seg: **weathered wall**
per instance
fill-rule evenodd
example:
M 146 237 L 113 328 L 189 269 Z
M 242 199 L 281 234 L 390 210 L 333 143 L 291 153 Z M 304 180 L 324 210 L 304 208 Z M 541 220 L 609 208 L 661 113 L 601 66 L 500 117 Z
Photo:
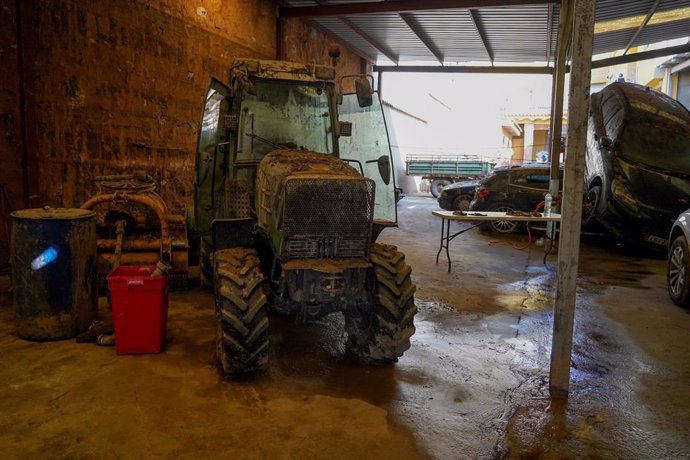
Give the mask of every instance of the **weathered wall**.
M 19 82 L 16 31 L 16 5 L 14 0 L 0 0 L 0 73 L 2 77 L 0 81 L 0 184 L 8 193 L 13 208 L 21 208 L 23 201 L 23 183 L 22 178 L 20 116 L 19 103 Z
M 275 52 L 275 7 L 267 1 L 237 0 L 190 2 L 183 0 L 152 1 L 134 0 L 35 0 L 36 55 L 35 66 L 36 81 L 37 131 L 41 162 L 41 192 L 44 203 L 76 207 L 94 191 L 93 177 L 102 174 L 115 174 L 144 169 L 159 180 L 162 194 L 172 207 L 179 209 L 190 202 L 196 129 L 209 76 L 214 76 L 225 81 L 230 63 L 237 56 L 272 58 Z
M 10 222 L 9 210 L 23 208 L 23 192 L 19 96 L 19 84 L 16 35 L 16 5 L 14 1 L 1 0 L 0 5 L 0 76 L 0 143 L 0 273 L 6 266 L 9 255 Z
M 339 45 L 334 41 L 320 32 L 310 27 L 299 19 L 291 18 L 282 20 L 281 48 L 285 60 L 326 65 L 332 65 L 332 61 L 328 54 L 329 47 L 335 45 L 340 48 L 341 54 L 337 61 L 336 68 L 337 79 L 344 75 L 354 75 L 362 73 L 361 64 L 361 58 L 343 46 Z M 353 92 L 353 82 L 351 78 L 344 81 L 344 92 Z
M 214 76 L 225 82 L 229 66 L 235 57 L 276 58 L 276 6 L 268 0 L 101 0 L 25 0 L 34 8 L 29 35 L 33 51 L 31 63 L 34 76 L 37 151 L 40 173 L 40 203 L 56 206 L 78 206 L 97 190 L 92 178 L 99 175 L 127 173 L 136 170 L 145 170 L 159 181 L 163 198 L 177 211 L 192 204 L 194 154 L 198 121 L 209 77 Z M 19 112 L 14 0 L 0 0 L 1 47 L 0 58 L 3 68 L 2 120 L 12 120 L 18 129 Z M 287 20 L 283 29 L 284 59 L 305 62 L 331 64 L 327 49 L 334 42 L 297 20 Z M 21 158 L 18 133 L 0 139 L 0 182 L 13 180 L 9 187 L 17 207 L 21 207 Z M 360 59 L 343 47 L 337 68 L 339 75 L 360 73 Z

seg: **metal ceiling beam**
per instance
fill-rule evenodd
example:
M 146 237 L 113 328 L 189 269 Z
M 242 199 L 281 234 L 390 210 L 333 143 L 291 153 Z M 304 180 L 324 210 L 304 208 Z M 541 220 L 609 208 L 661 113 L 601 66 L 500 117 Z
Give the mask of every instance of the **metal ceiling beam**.
M 641 52 L 604 59 L 598 60 L 592 62 L 592 68 L 594 69 L 618 65 L 626 63 L 639 61 L 678 54 L 690 52 L 690 44 L 685 44 L 676 46 Z
M 475 15 L 476 14 L 473 9 L 469 9 L 468 12 L 474 27 L 478 35 L 487 54 L 491 64 L 493 66 L 494 57 L 491 49 L 488 43 L 488 41 L 482 28 Z
M 399 72 L 422 73 L 485 73 L 514 74 L 553 74 L 553 67 L 547 66 L 542 67 L 524 66 L 373 66 L 373 72 Z M 690 53 L 690 44 L 684 44 L 660 49 L 619 56 L 598 60 L 592 62 L 592 68 L 595 69 L 660 57 L 668 56 L 685 53 Z M 570 72 L 570 67 L 566 66 L 566 72 Z
M 447 9 L 462 9 L 488 7 L 525 5 L 546 4 L 559 3 L 553 0 L 427 0 L 423 1 L 415 0 L 400 0 L 393 2 L 385 2 L 375 1 L 360 3 L 325 5 L 306 7 L 280 7 L 279 17 L 313 17 L 336 16 L 379 13 L 398 13 L 416 11 Z
M 444 62 L 444 57 L 440 50 L 434 45 L 430 38 L 423 29 L 421 29 L 412 14 L 406 13 L 398 13 L 401 18 L 424 45 L 434 56 L 439 62 L 442 66 Z
M 510 74 L 553 74 L 553 67 L 519 66 L 427 66 L 373 66 L 373 72 L 400 72 L 423 73 L 487 73 Z
M 349 19 L 345 17 L 339 17 L 337 18 L 349 27 L 362 38 L 370 44 L 389 59 L 397 65 L 399 61 L 399 57 L 395 55 L 392 51 L 385 46 L 376 39 L 363 30 L 356 24 Z
M 647 24 L 656 11 L 661 0 L 656 0 L 655 2 L 646 16 L 643 21 L 635 32 L 633 36 L 627 44 L 623 55 L 626 55 L 641 32 Z

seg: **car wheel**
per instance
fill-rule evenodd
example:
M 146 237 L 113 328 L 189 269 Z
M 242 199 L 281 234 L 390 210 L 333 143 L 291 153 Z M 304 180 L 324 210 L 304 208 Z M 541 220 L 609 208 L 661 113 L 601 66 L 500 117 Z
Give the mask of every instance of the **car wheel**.
M 595 185 L 590 187 L 587 193 L 584 198 L 583 204 L 582 217 L 582 225 L 586 226 L 592 223 L 596 216 L 602 189 L 601 185 Z
M 514 233 L 518 230 L 519 226 L 519 222 L 511 221 L 490 221 L 489 226 L 491 230 L 497 233 L 501 233 L 505 234 Z M 490 206 L 488 210 L 494 212 L 508 212 L 516 210 L 514 207 L 508 204 L 502 203 L 498 203 Z
M 670 249 L 667 270 L 667 281 L 669 296 L 675 304 L 684 307 L 690 306 L 690 281 L 688 278 L 690 271 L 688 265 L 690 258 L 690 254 L 688 248 L 688 243 L 685 237 L 681 235 L 673 241 Z
M 456 211 L 468 211 L 470 207 L 470 204 L 472 199 L 470 196 L 466 195 L 461 195 L 457 197 L 456 197 L 454 201 L 453 208 Z
M 433 198 L 438 198 L 441 193 L 442 189 L 448 185 L 452 184 L 451 183 L 450 181 L 443 179 L 436 179 L 431 182 L 430 192 L 435 197 Z

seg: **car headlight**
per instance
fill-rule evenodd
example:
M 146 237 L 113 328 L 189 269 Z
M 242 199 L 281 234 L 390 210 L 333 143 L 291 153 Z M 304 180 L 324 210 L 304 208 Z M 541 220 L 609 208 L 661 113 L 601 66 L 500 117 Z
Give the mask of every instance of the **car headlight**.
M 611 191 L 613 196 L 625 207 L 630 211 L 635 214 L 639 214 L 639 207 L 638 202 L 628 188 L 618 179 L 614 179 L 611 186 Z

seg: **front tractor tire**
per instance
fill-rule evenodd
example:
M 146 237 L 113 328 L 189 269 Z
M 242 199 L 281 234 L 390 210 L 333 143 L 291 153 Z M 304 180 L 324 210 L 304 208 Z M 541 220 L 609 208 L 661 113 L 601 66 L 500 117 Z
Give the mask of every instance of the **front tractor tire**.
M 396 362 L 410 346 L 410 339 L 415 331 L 413 322 L 417 309 L 413 298 L 416 288 L 411 279 L 411 267 L 406 264 L 404 255 L 394 246 L 382 244 L 373 244 L 371 248 L 372 278 L 373 310 L 368 314 L 347 313 L 346 318 L 346 325 L 348 336 L 348 350 L 364 362 L 375 365 L 381 365 Z
M 216 308 L 218 323 L 216 346 L 216 354 L 223 371 L 226 375 L 238 375 L 256 372 L 267 363 L 269 346 L 268 333 L 267 300 L 263 290 L 263 278 L 256 250 L 245 248 L 232 248 L 218 251 L 214 255 L 214 277 Z

